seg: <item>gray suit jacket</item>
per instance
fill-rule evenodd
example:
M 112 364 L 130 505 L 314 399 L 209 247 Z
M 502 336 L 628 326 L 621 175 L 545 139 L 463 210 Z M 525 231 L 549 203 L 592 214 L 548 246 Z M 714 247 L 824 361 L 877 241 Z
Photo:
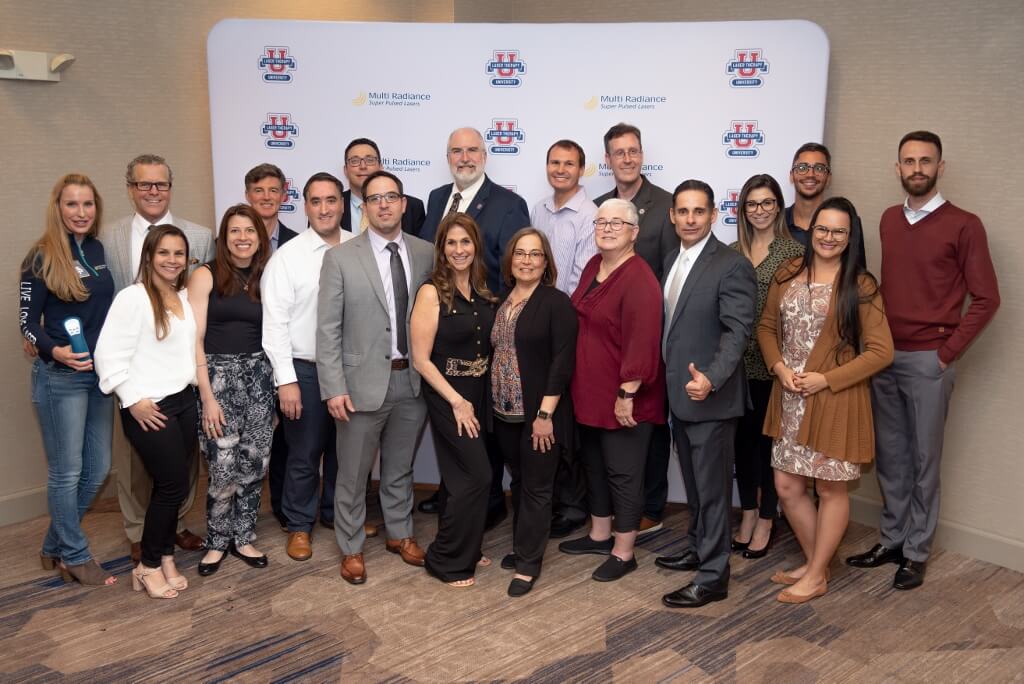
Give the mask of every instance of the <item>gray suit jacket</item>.
M 754 325 L 757 291 L 755 271 L 749 261 L 737 251 L 730 249 L 711 234 L 703 250 L 691 268 L 680 294 L 674 312 L 666 312 L 663 350 L 666 367 L 668 395 L 672 413 L 684 421 L 695 422 L 725 419 L 742 416 L 748 403 L 748 391 L 742 357 Z M 702 401 L 692 401 L 683 388 L 692 378 L 687 366 L 691 362 L 708 377 L 715 389 Z M 678 248 L 665 259 L 664 272 L 666 280 L 679 253 Z
M 102 228 L 100 239 L 104 246 L 107 263 L 115 284 L 115 293 L 134 283 L 137 274 L 132 273 L 131 242 L 131 227 L 134 213 Z M 214 254 L 214 244 L 213 235 L 210 229 L 175 216 L 175 225 L 185 233 L 189 248 L 189 264 L 188 269 L 190 274 L 199 265 L 212 261 Z
M 367 231 L 330 249 L 324 257 L 321 270 L 318 300 L 316 359 L 322 400 L 348 394 L 356 411 L 373 411 L 380 408 L 386 396 L 391 372 L 391 340 L 390 323 L 383 283 L 375 260 Z M 433 245 L 407 233 L 402 236 L 408 249 L 412 274 L 407 315 L 404 324 L 408 332 L 410 316 L 418 289 L 429 277 L 433 264 Z M 420 376 L 410 364 L 411 380 L 416 396 L 420 391 Z

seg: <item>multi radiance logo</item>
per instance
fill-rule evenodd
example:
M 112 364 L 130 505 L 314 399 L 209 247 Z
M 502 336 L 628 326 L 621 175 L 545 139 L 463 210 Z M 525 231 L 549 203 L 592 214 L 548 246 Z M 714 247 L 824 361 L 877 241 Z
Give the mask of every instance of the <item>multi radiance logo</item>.
M 292 121 L 290 113 L 267 113 L 267 120 L 261 125 L 261 135 L 266 138 L 265 146 L 270 149 L 293 149 L 296 142 L 291 138 L 299 136 L 299 129 Z
M 765 136 L 763 131 L 758 128 L 758 121 L 743 120 L 739 121 L 733 120 L 729 128 L 723 135 L 723 145 L 729 146 L 726 151 L 727 156 L 735 158 L 753 158 L 759 156 L 760 151 L 759 147 L 765 143 Z
M 488 153 L 502 155 L 518 155 L 525 140 L 525 132 L 519 128 L 517 119 L 513 118 L 492 119 L 492 126 L 484 131 L 484 141 L 488 146 Z
M 664 171 L 664 165 L 660 164 L 654 164 L 644 163 L 641 168 L 642 175 L 648 175 L 652 173 Z M 608 177 L 614 175 L 611 167 L 605 162 L 600 162 L 597 166 L 597 175 L 600 177 Z M 590 170 L 592 165 L 588 165 L 585 175 L 590 176 L 595 175 Z
M 492 51 L 492 60 L 486 61 L 485 72 L 490 77 L 489 82 L 492 87 L 501 88 L 509 88 L 522 86 L 523 80 L 521 76 L 526 73 L 526 64 L 519 56 L 519 51 L 514 49 Z
M 667 96 L 646 94 L 605 94 L 593 96 L 583 104 L 584 109 L 591 111 L 606 110 L 626 111 L 655 110 L 659 106 L 667 103 Z
M 296 69 L 296 59 L 289 55 L 289 48 L 285 46 L 267 46 L 261 55 L 258 64 L 264 82 L 273 83 L 290 83 L 294 77 L 291 72 Z
M 733 59 L 727 61 L 726 72 L 731 76 L 730 83 L 731 87 L 740 88 L 761 87 L 764 83 L 763 75 L 769 73 L 769 63 L 763 59 L 763 51 L 759 48 L 750 48 L 746 49 L 736 49 Z
M 382 168 L 393 173 L 418 173 L 422 170 L 429 169 L 432 162 L 428 159 L 419 159 L 403 157 L 382 157 L 380 161 Z
M 718 207 L 722 220 L 723 225 L 728 226 L 737 226 L 738 202 L 738 196 L 740 191 L 737 189 L 728 189 L 725 194 L 725 198 L 720 201 Z
M 377 91 L 361 92 L 351 101 L 353 106 L 360 107 L 364 106 L 377 107 L 383 106 L 392 107 L 418 107 L 431 101 L 431 94 L 427 92 L 413 92 L 385 91 Z
M 299 201 L 300 195 L 299 190 L 294 186 L 294 182 L 292 178 L 286 178 L 283 190 L 283 195 L 282 202 L 279 208 L 279 212 L 284 213 L 294 213 L 296 210 L 296 205 Z

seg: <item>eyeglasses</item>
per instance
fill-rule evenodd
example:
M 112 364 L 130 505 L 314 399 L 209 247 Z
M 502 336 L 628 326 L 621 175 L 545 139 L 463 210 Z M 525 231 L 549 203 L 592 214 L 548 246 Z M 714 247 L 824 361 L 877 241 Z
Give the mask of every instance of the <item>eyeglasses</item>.
M 164 182 L 132 181 L 128 184 L 140 191 L 147 192 L 154 188 L 161 192 L 167 192 L 172 186 L 171 182 Z
M 637 148 L 631 148 L 629 149 L 618 149 L 611 153 L 610 156 L 617 161 L 621 161 L 627 158 L 640 158 L 642 155 L 642 150 Z
M 776 199 L 772 198 L 768 198 L 759 202 L 751 200 L 745 201 L 744 206 L 748 213 L 754 213 L 759 209 L 767 213 L 773 211 L 777 205 Z
M 404 196 L 396 192 L 389 192 L 387 193 L 369 195 L 365 198 L 365 202 L 370 205 L 378 205 L 382 203 L 392 204 L 399 201 Z
M 821 239 L 831 238 L 837 241 L 845 241 L 848 237 L 850 230 L 845 228 L 831 228 L 822 225 L 818 225 L 813 228 L 814 235 Z
M 791 170 L 797 175 L 806 175 L 813 170 L 814 174 L 820 176 L 830 173 L 830 168 L 828 165 L 819 163 L 814 164 L 800 163 L 793 166 Z
M 616 218 L 611 220 L 601 219 L 597 219 L 592 222 L 596 230 L 610 230 L 614 232 L 618 232 L 622 231 L 624 226 L 636 227 L 636 224 Z
M 512 253 L 513 259 L 522 261 L 523 260 L 539 261 L 545 258 L 545 252 L 538 250 L 527 251 L 520 249 L 515 249 Z
M 358 167 L 362 165 L 369 166 L 374 166 L 378 164 L 380 160 L 377 156 L 370 155 L 362 157 L 354 156 L 349 157 L 345 160 L 348 167 Z

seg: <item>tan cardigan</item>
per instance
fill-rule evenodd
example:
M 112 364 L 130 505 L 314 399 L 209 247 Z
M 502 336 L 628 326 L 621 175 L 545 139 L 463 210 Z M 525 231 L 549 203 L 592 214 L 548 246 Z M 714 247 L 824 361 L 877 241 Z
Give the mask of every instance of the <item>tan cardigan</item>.
M 881 296 L 870 279 L 862 275 L 859 288 L 864 295 L 874 291 L 874 297 L 859 305 L 862 351 L 859 355 L 847 346 L 841 352 L 837 363 L 835 349 L 840 341 L 835 315 L 836 293 L 834 288 L 824 326 L 805 364 L 804 371 L 823 373 L 829 387 L 806 398 L 805 411 L 795 440 L 829 457 L 853 463 L 868 463 L 873 460 L 875 451 L 869 380 L 871 376 L 890 365 L 894 355 L 893 341 L 885 315 Z M 794 262 L 782 266 L 770 287 L 757 334 L 766 365 L 770 371 L 781 360 L 782 330 L 780 323 L 780 301 L 786 289 L 797 284 L 794 279 L 779 284 L 778 279 L 795 268 Z M 774 381 L 764 426 L 764 434 L 777 439 L 781 434 L 782 386 L 777 376 Z

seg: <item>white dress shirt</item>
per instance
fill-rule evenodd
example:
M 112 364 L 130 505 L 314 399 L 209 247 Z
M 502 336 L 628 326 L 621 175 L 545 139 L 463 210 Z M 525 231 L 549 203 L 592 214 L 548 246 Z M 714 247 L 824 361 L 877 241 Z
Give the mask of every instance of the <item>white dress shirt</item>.
M 577 287 L 584 267 L 597 252 L 593 223 L 598 207 L 588 198 L 585 187 L 579 186 L 577 192 L 561 207 L 556 209 L 552 195 L 536 205 L 531 213 L 531 224 L 548 238 L 558 273 L 556 287 L 571 296 Z
M 367 231 L 374 257 L 382 280 L 389 317 L 391 332 L 391 349 L 392 359 L 399 359 L 406 358 L 406 354 L 399 353 L 397 342 L 397 334 L 398 326 L 390 261 L 391 253 L 387 246 L 390 242 L 395 242 L 399 247 L 399 254 L 405 271 L 409 310 L 411 310 L 416 294 L 411 289 L 411 276 L 412 272 L 408 249 L 403 237 L 403 233 L 399 231 L 398 236 L 392 241 L 387 240 L 371 229 Z M 400 323 L 405 326 L 405 320 Z
M 323 257 L 331 246 L 321 238 L 313 228 L 308 228 L 278 249 L 268 262 L 261 280 L 261 295 L 263 311 L 262 338 L 263 347 L 273 367 L 276 386 L 297 382 L 292 360 L 315 361 L 317 314 L 317 303 L 320 273 Z M 339 231 L 342 243 L 353 236 L 346 231 Z
M 482 175 L 478 180 L 463 190 L 459 190 L 458 185 L 453 183 L 452 190 L 446 203 L 442 218 L 447 216 L 454 200 L 454 195 L 458 192 L 461 196 L 458 211 L 462 213 L 467 213 L 471 205 L 484 182 L 486 175 Z
M 152 223 L 137 213 L 134 214 L 131 227 L 131 246 L 132 282 L 135 282 L 141 262 L 141 255 L 143 243 L 151 225 L 154 226 L 165 224 L 173 224 L 173 218 L 169 210 L 165 215 L 158 220 Z
M 666 330 L 674 315 L 679 296 L 685 284 L 694 263 L 698 259 L 709 239 L 711 231 L 705 237 L 688 249 L 684 248 L 681 243 L 679 254 L 666 279 L 666 283 L 664 292 L 665 302 Z
M 183 307 L 184 319 L 179 319 L 172 313 L 168 314 L 168 331 L 166 337 L 158 341 L 151 302 L 143 284 L 133 284 L 120 291 L 115 297 L 107 315 L 93 354 L 100 389 L 105 393 L 115 392 L 123 407 L 128 407 L 146 398 L 157 402 L 184 389 L 189 384 L 196 385 L 196 324 L 185 288 L 177 292 Z
M 906 220 L 912 225 L 920 221 L 940 207 L 945 201 L 941 194 L 937 192 L 933 198 L 920 208 L 916 210 L 909 207 L 909 196 L 905 201 L 903 209 Z

